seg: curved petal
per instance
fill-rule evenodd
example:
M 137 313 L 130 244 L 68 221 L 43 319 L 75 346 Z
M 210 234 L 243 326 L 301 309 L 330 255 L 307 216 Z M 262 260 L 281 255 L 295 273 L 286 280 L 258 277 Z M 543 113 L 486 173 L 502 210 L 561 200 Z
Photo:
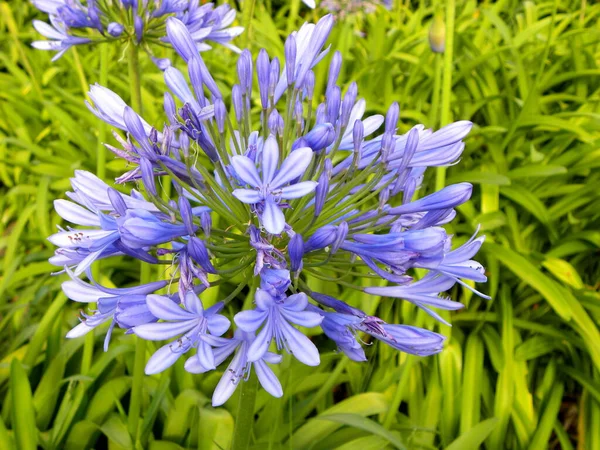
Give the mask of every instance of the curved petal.
M 201 365 L 196 355 L 194 355 L 186 360 L 184 367 L 186 371 L 193 374 L 197 374 L 204 373 L 210 370 Z
M 278 398 L 283 396 L 283 391 L 280 383 L 278 379 L 271 369 L 267 365 L 264 361 L 260 360 L 254 363 L 255 370 L 258 378 L 261 385 L 267 392 L 273 396 Z
M 263 184 L 270 184 L 275 174 L 279 161 L 279 150 L 277 142 L 274 136 L 272 134 L 266 141 L 263 147 L 262 158 L 262 174 Z
M 239 377 L 238 373 L 242 368 L 244 364 L 242 353 L 238 352 L 223 374 L 213 393 L 212 402 L 212 406 L 215 407 L 222 405 L 229 399 L 236 389 L 239 383 Z
M 299 294 L 294 294 L 287 297 L 284 302 L 284 308 L 291 311 L 304 311 L 308 305 L 308 298 L 306 294 L 302 293 L 297 293 Z
M 250 346 L 248 350 L 248 361 L 252 362 L 257 361 L 263 357 L 267 351 L 272 339 L 273 333 L 273 321 L 269 318 L 265 326 L 257 336 Z
M 205 341 L 201 340 L 198 343 L 197 359 L 200 365 L 207 368 L 207 370 L 212 370 L 216 369 L 214 355 L 211 347 Z
M 256 309 L 254 310 L 250 310 L 238 312 L 234 317 L 234 321 L 239 328 L 247 332 L 255 332 L 263 323 L 267 317 L 269 311 L 261 311 Z
M 253 187 L 258 188 L 262 185 L 262 182 L 259 175 L 255 165 L 248 157 L 244 156 L 236 155 L 231 158 L 231 163 L 238 177 L 245 183 Z
M 305 181 L 281 188 L 281 197 L 285 199 L 295 199 L 301 197 L 310 193 L 314 191 L 318 183 L 314 181 Z
M 232 193 L 237 199 L 244 203 L 249 204 L 254 204 L 260 202 L 263 198 L 259 191 L 247 189 L 235 189 Z
M 77 338 L 85 335 L 91 331 L 95 328 L 88 325 L 84 322 L 81 322 L 67 333 L 66 337 L 70 339 L 73 338 Z
M 132 328 L 133 332 L 138 336 L 144 339 L 158 341 L 172 338 L 185 333 L 193 328 L 197 325 L 197 320 L 187 320 L 180 322 L 167 322 L 144 324 Z
M 67 281 L 62 283 L 61 287 L 66 296 L 70 299 L 75 301 L 84 303 L 97 302 L 101 297 L 105 297 L 105 294 L 87 283 L 74 281 Z
M 208 325 L 208 329 L 212 335 L 216 336 L 220 336 L 224 334 L 229 328 L 231 323 L 227 318 L 221 315 L 213 315 L 207 318 Z
M 172 346 L 178 344 L 169 343 L 157 350 L 148 361 L 145 368 L 145 373 L 148 375 L 156 374 L 165 370 L 175 363 L 183 354 L 182 352 L 173 351 Z
M 100 221 L 98 215 L 68 200 L 59 199 L 54 201 L 54 209 L 62 218 L 74 224 L 86 226 L 100 226 Z
M 320 363 L 320 358 L 318 350 L 311 340 L 299 331 L 283 320 L 279 322 L 281 325 L 280 330 L 283 334 L 286 340 L 286 342 L 291 354 L 299 361 L 309 366 L 318 366 Z
M 197 316 L 202 316 L 204 311 L 203 305 L 197 294 L 192 291 L 188 291 L 185 296 L 184 303 L 186 309 L 193 313 Z
M 284 231 L 285 225 L 285 218 L 283 212 L 280 208 L 275 202 L 272 197 L 266 197 L 264 209 L 261 219 L 263 225 L 267 232 L 274 234 L 279 234 Z
M 311 328 L 320 325 L 324 317 L 319 314 L 319 313 L 307 311 L 303 311 L 299 312 L 287 310 L 284 308 L 280 308 L 280 313 L 290 322 L 301 326 Z
M 183 309 L 169 298 L 163 296 L 151 294 L 151 295 L 146 296 L 146 304 L 153 315 L 159 319 L 178 321 L 183 321 L 192 320 L 197 316 Z
M 282 186 L 297 178 L 301 177 L 305 172 L 313 157 L 313 151 L 308 147 L 304 147 L 292 151 L 288 157 L 283 162 L 280 169 L 275 177 L 271 182 L 270 185 L 272 189 Z

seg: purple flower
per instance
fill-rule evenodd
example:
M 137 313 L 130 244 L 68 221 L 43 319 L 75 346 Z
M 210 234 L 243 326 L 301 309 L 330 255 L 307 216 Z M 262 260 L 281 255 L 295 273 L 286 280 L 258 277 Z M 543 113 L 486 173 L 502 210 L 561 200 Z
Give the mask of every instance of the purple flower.
M 223 307 L 223 303 L 218 303 L 205 311 L 199 297 L 193 292 L 186 292 L 182 308 L 174 303 L 167 297 L 156 295 L 149 295 L 146 299 L 148 309 L 155 317 L 165 321 L 136 326 L 132 329 L 134 333 L 144 339 L 158 341 L 180 337 L 157 350 L 151 357 L 146 366 L 146 374 L 155 374 L 163 371 L 172 365 L 185 353 L 194 348 L 198 351 L 195 358 L 200 366 L 210 371 L 215 368 L 215 359 L 211 347 L 202 337 L 209 333 L 214 336 L 221 336 L 229 329 L 230 323 L 228 319 L 218 313 Z
M 303 175 L 312 159 L 312 150 L 306 147 L 295 150 L 284 160 L 279 168 L 279 148 L 275 136 L 270 136 L 263 145 L 261 175 L 257 171 L 255 163 L 246 156 L 236 155 L 231 158 L 232 165 L 240 181 L 244 184 L 249 185 L 255 189 L 237 189 L 233 191 L 233 195 L 244 203 L 252 204 L 258 206 L 261 222 L 267 231 L 272 234 L 280 234 L 285 228 L 285 217 L 279 203 L 281 199 L 292 199 L 301 197 L 313 191 L 318 183 L 311 181 L 306 181 L 284 186 Z
M 250 346 L 248 350 L 248 360 L 252 362 L 260 359 L 266 352 L 271 341 L 275 339 L 278 349 L 283 348 L 301 362 L 307 365 L 316 366 L 320 363 L 319 353 L 314 344 L 303 334 L 292 326 L 292 324 L 308 327 L 314 327 L 321 323 L 322 317 L 315 312 L 307 311 L 308 301 L 306 294 L 302 293 L 292 295 L 288 297 L 282 296 L 275 297 L 262 289 L 258 289 L 255 295 L 256 309 L 238 313 L 234 318 L 236 325 L 243 330 L 253 334 L 264 324 L 256 339 Z

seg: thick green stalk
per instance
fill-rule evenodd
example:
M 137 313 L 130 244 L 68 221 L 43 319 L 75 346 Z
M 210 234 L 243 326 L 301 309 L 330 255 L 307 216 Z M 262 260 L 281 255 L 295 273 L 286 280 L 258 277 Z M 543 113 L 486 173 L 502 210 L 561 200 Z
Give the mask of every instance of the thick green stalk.
M 440 125 L 445 127 L 450 121 L 450 103 L 452 91 L 453 50 L 454 44 L 455 12 L 455 0 L 447 0 L 446 7 L 446 36 L 444 57 L 443 72 L 442 93 L 440 119 Z M 441 189 L 445 186 L 446 172 L 446 167 L 440 167 L 437 169 L 436 186 L 436 191 Z
M 144 370 L 146 359 L 146 342 L 142 339 L 136 337 L 135 357 L 134 362 L 130 404 L 128 418 L 128 428 L 134 442 L 137 440 L 139 419 L 141 408 L 144 380 Z M 139 49 L 133 42 L 129 42 L 129 56 L 128 60 L 129 68 L 129 80 L 131 97 L 130 102 L 131 106 L 138 114 L 142 114 L 141 83 L 141 77 L 139 63 Z M 149 264 L 142 262 L 140 272 L 140 284 L 151 282 L 151 267 Z
M 247 450 L 249 446 L 254 418 L 254 413 L 258 384 L 258 379 L 253 372 L 247 382 L 241 382 L 240 391 L 240 396 L 236 418 L 233 440 L 231 450 Z
M 129 75 L 130 95 L 131 93 L 130 106 L 140 115 L 143 113 L 142 108 L 141 85 L 141 74 L 139 64 L 139 48 L 132 41 L 128 45 L 128 59 Z

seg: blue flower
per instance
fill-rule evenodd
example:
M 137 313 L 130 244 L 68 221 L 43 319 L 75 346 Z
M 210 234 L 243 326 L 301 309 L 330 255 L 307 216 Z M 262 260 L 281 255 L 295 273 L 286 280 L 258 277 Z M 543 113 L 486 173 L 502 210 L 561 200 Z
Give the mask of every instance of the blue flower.
M 308 303 L 307 294 L 301 293 L 292 295 L 288 297 L 284 295 L 273 296 L 264 289 L 258 289 L 255 295 L 256 309 L 238 313 L 234 318 L 236 325 L 243 330 L 253 334 L 264 324 L 257 336 L 248 349 L 248 360 L 252 362 L 260 359 L 267 352 L 270 342 L 274 339 L 279 349 L 284 349 L 301 362 L 310 366 L 317 366 L 320 362 L 319 353 L 315 345 L 303 334 L 290 324 L 294 324 L 306 327 L 315 327 L 321 323 L 322 317 L 317 313 L 306 310 Z
M 59 58 L 73 45 L 94 44 L 109 41 L 132 40 L 132 44 L 139 45 L 143 42 L 160 44 L 164 42 L 169 43 L 170 39 L 165 34 L 167 17 L 174 15 L 168 19 L 176 20 L 188 30 L 194 44 L 194 52 L 210 50 L 211 46 L 206 43 L 209 41 L 216 42 L 237 52 L 241 51 L 230 42 L 243 32 L 243 27 L 231 27 L 236 17 L 236 11 L 226 4 L 216 7 L 211 2 L 201 5 L 196 1 L 167 0 L 139 3 L 126 0 L 117 0 L 113 2 L 98 2 L 91 0 L 84 2 L 68 0 L 33 0 L 33 4 L 41 11 L 48 14 L 51 25 L 38 21 L 34 21 L 34 28 L 50 41 L 33 41 L 32 46 L 41 50 L 52 50 L 58 52 L 53 61 Z M 112 21 L 116 17 L 121 18 L 122 23 Z M 150 47 L 146 45 L 144 49 L 150 52 Z
M 265 390 L 274 397 L 281 397 L 283 392 L 280 382 L 267 363 L 278 364 L 283 360 L 281 356 L 267 351 L 262 357 L 255 361 L 248 361 L 248 351 L 255 339 L 254 334 L 237 329 L 232 339 L 209 336 L 205 336 L 204 340 L 212 346 L 216 365 L 220 364 L 235 351 L 235 355 L 223 374 L 213 393 L 212 404 L 215 407 L 222 405 L 230 398 L 241 381 L 247 381 L 253 366 L 260 383 Z M 186 370 L 192 373 L 205 373 L 205 368 L 198 364 L 197 359 L 190 359 L 186 364 Z
M 107 350 L 115 323 L 122 328 L 128 329 L 141 324 L 152 322 L 158 319 L 151 313 L 146 304 L 146 295 L 161 289 L 167 285 L 167 281 L 159 281 L 129 288 L 107 288 L 95 283 L 93 284 L 87 283 L 78 278 L 74 273 L 66 269 L 72 280 L 64 282 L 61 286 L 66 296 L 72 300 L 83 303 L 97 303 L 97 309 L 89 314 L 82 314 L 81 323 L 67 333 L 66 338 L 76 338 L 84 335 L 103 323 L 112 321 L 104 342 L 104 350 Z
M 148 362 L 145 370 L 147 374 L 155 374 L 163 371 L 172 365 L 184 354 L 193 348 L 198 351 L 195 357 L 196 363 L 207 370 L 215 369 L 215 359 L 211 347 L 202 337 L 209 333 L 214 336 L 221 336 L 229 329 L 230 323 L 228 319 L 218 313 L 223 307 L 223 303 L 218 303 L 205 311 L 199 297 L 193 292 L 187 292 L 184 297 L 183 308 L 175 304 L 167 297 L 156 295 L 149 295 L 146 299 L 148 308 L 155 317 L 165 321 L 135 326 L 132 330 L 138 336 L 144 339 L 158 341 L 180 337 L 157 350 L 152 356 Z
M 255 205 L 260 216 L 261 222 L 267 231 L 272 234 L 280 234 L 285 229 L 285 217 L 280 205 L 280 199 L 293 199 L 301 197 L 314 191 L 317 183 L 313 181 L 305 181 L 285 186 L 304 174 L 312 159 L 312 150 L 308 148 L 301 148 L 291 152 L 278 169 L 279 159 L 279 148 L 275 136 L 270 136 L 263 145 L 262 155 L 261 176 L 257 171 L 255 163 L 246 156 L 236 155 L 231 158 L 231 163 L 241 183 L 249 185 L 255 189 L 235 189 L 232 194 L 242 202 Z

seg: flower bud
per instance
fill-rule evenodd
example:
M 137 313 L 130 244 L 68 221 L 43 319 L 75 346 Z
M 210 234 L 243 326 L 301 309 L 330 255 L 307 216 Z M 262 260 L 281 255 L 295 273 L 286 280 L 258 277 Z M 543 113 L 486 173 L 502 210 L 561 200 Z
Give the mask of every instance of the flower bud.
M 122 196 L 118 191 L 113 188 L 109 188 L 107 191 L 110 202 L 113 207 L 115 212 L 116 212 L 121 216 L 125 216 L 127 210 L 127 206 Z
M 257 58 L 256 63 L 258 80 L 261 102 L 262 108 L 267 110 L 268 106 L 269 85 L 270 69 L 270 64 L 269 57 L 265 49 L 261 49 Z
M 307 99 L 310 101 L 312 100 L 314 94 L 315 80 L 315 75 L 313 71 L 311 71 L 313 70 L 309 71 L 306 77 L 306 81 L 304 85 L 305 94 Z
M 206 105 L 206 101 L 204 93 L 204 87 L 201 64 L 199 58 L 192 58 L 188 64 L 188 72 L 190 79 L 194 92 L 199 104 L 203 107 Z
M 436 53 L 444 53 L 445 49 L 445 37 L 446 33 L 445 24 L 440 14 L 436 14 L 433 19 L 430 26 L 429 33 L 429 41 L 431 50 Z
M 328 78 L 326 92 L 329 96 L 329 91 L 336 85 L 339 74 L 341 69 L 342 57 L 340 52 L 336 51 L 332 57 L 329 68 Z
M 296 272 L 302 269 L 302 259 L 304 252 L 304 244 L 302 236 L 299 234 L 295 234 L 290 240 L 288 247 L 288 252 L 290 259 L 290 263 L 292 272 Z
M 295 37 L 292 33 L 286 40 L 284 50 L 285 54 L 286 68 L 286 73 L 288 86 L 290 86 L 294 83 L 295 79 L 295 73 L 296 55 L 297 49 Z
M 252 85 L 252 74 L 253 70 L 252 63 L 252 58 L 250 52 L 246 48 L 242 53 L 238 59 L 237 65 L 238 77 L 242 88 L 248 95 L 251 93 Z
M 280 64 L 278 58 L 274 57 L 270 64 L 269 81 L 269 97 L 273 97 L 277 85 L 279 80 L 280 72 Z
M 115 22 L 112 22 L 108 24 L 107 30 L 109 34 L 113 37 L 119 37 L 123 33 L 124 29 L 123 25 L 119 23 Z
M 237 123 L 241 123 L 243 115 L 243 105 L 242 92 L 240 86 L 236 84 L 232 89 L 232 102 L 234 107 Z
M 219 133 L 224 133 L 226 117 L 227 113 L 224 102 L 220 98 L 216 98 L 214 102 L 214 115 L 217 126 Z
M 397 102 L 393 102 L 390 106 L 386 115 L 385 120 L 385 132 L 393 134 L 395 133 L 399 116 L 399 107 Z
M 141 169 L 142 181 L 147 192 L 154 196 L 158 195 L 157 194 L 154 173 L 153 168 L 151 163 L 148 159 L 144 158 L 140 158 L 139 164 Z
M 317 124 L 311 131 L 304 136 L 304 139 L 309 147 L 316 152 L 321 150 L 327 147 L 332 144 L 335 138 L 335 131 L 333 126 L 331 123 Z
M 134 27 L 136 38 L 136 43 L 138 44 L 142 41 L 143 35 L 143 27 L 144 25 L 143 20 L 140 16 L 136 15 L 134 17 Z
M 334 86 L 328 93 L 326 98 L 327 112 L 327 121 L 333 124 L 337 124 L 337 121 L 340 114 L 340 110 L 341 94 L 339 86 Z

